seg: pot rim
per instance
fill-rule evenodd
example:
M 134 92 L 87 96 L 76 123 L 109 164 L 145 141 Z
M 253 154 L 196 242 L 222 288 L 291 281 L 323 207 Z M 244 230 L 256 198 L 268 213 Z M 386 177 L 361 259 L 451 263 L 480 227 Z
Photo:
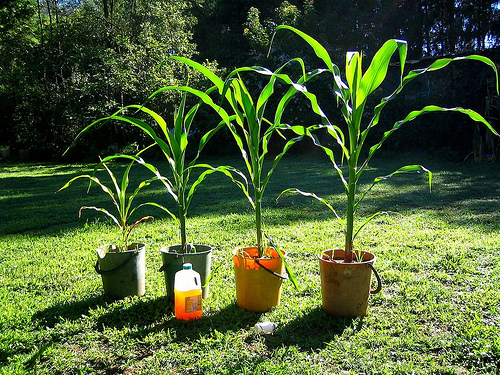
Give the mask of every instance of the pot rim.
M 233 250 L 232 253 L 233 256 L 245 259 L 253 260 L 258 259 L 258 260 L 275 259 L 280 259 L 280 257 L 275 248 L 271 246 L 270 247 L 266 247 L 265 250 L 271 250 L 275 252 L 275 254 L 271 253 L 270 255 L 277 255 L 275 256 L 270 257 L 272 258 L 262 257 L 258 258 L 250 256 L 246 251 L 247 250 L 257 250 L 257 246 L 248 246 L 246 247 L 239 247 Z M 282 253 L 283 257 L 286 257 L 287 253 L 283 250 L 278 250 Z M 242 251 L 243 250 L 248 256 L 245 256 Z
M 363 260 L 362 262 L 357 262 L 355 261 L 348 263 L 343 262 L 343 256 L 339 256 L 327 259 L 324 256 L 325 253 L 338 251 L 344 254 L 345 250 L 338 248 L 334 249 L 329 249 L 322 252 L 318 254 L 318 259 L 326 264 L 337 264 L 355 266 L 357 265 L 372 264 L 378 259 L 373 253 L 366 251 L 361 251 L 363 258 L 367 255 L 372 259 Z
M 202 255 L 211 252 L 214 248 L 210 245 L 202 244 L 192 244 L 195 248 L 200 247 L 205 247 L 206 249 L 202 251 L 191 252 L 185 253 L 181 253 L 177 251 L 169 251 L 174 248 L 179 248 L 183 245 L 178 244 L 176 245 L 168 245 L 163 247 L 158 250 L 162 253 L 170 255 L 193 255 L 198 254 Z
M 126 254 L 131 252 L 135 252 L 144 250 L 146 248 L 146 244 L 144 243 L 139 242 L 135 242 L 128 245 L 127 250 L 120 250 L 122 247 L 114 245 L 115 244 L 108 244 L 100 246 L 96 249 L 96 252 L 99 258 L 103 259 L 107 254 Z M 112 251 L 108 249 L 110 248 L 114 249 L 112 250 L 118 249 L 118 251 Z

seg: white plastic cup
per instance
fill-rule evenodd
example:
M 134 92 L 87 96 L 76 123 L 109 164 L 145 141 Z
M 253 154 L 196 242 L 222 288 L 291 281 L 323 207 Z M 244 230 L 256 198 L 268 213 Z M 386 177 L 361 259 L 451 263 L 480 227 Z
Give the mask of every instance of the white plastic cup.
M 275 323 L 271 322 L 263 322 L 255 324 L 254 329 L 256 332 L 261 333 L 270 333 L 274 331 L 277 327 Z

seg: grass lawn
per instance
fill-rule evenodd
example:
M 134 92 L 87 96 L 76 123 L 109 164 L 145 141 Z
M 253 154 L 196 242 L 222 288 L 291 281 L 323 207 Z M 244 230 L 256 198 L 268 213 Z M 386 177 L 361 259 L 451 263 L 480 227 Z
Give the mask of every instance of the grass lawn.
M 288 196 L 275 203 L 275 199 L 284 188 L 293 187 L 314 192 L 341 207 L 343 197 L 340 186 L 324 158 L 287 156 L 273 176 L 264 205 L 266 230 L 287 254 L 301 286 L 298 292 L 289 281 L 284 284 L 281 306 L 263 314 L 246 312 L 236 306 L 231 252 L 235 247 L 253 244 L 253 214 L 241 191 L 224 177 L 213 175 L 202 185 L 193 201 L 188 221 L 189 241 L 214 245 L 214 266 L 220 265 L 211 283 L 211 296 L 204 302 L 202 319 L 185 323 L 174 319 L 173 306 L 165 300 L 159 247 L 178 243 L 176 226 L 161 210 L 148 209 L 156 220 L 139 225 L 133 238 L 147 244 L 147 296 L 114 301 L 102 294 L 100 277 L 94 271 L 96 247 L 114 241 L 118 234 L 102 215 L 87 210 L 79 220 L 79 206 L 105 204 L 106 198 L 97 188 L 87 195 L 84 180 L 59 193 L 53 193 L 74 175 L 93 170 L 91 165 L 27 164 L 0 164 L 0 370 L 0 374 L 348 374 L 500 374 L 500 163 L 471 164 L 444 162 L 417 154 L 406 160 L 377 159 L 365 175 L 367 183 L 406 164 L 422 163 L 434 172 L 434 186 L 430 193 L 424 175 L 399 176 L 376 186 L 361 209 L 361 218 L 381 209 L 390 212 L 368 225 L 359 237 L 357 247 L 374 253 L 378 258 L 376 264 L 383 281 L 383 292 L 371 297 L 367 317 L 351 319 L 329 317 L 322 311 L 317 252 L 342 244 L 342 233 L 326 208 L 316 201 L 302 196 Z M 146 191 L 142 199 L 172 205 L 159 184 Z M 254 323 L 270 320 L 279 326 L 273 334 L 263 335 L 252 332 Z M 134 166 L 132 177 L 145 178 L 148 172 Z M 220 164 L 233 164 L 234 160 L 224 158 Z

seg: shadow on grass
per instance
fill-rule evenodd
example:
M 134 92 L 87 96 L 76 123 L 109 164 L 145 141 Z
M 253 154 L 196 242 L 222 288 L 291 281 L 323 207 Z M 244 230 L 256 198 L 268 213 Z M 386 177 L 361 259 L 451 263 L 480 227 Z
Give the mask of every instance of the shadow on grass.
M 176 319 L 173 314 L 174 304 L 165 296 L 153 298 L 143 297 L 139 299 L 131 298 L 120 300 L 104 295 L 100 295 L 72 302 L 59 303 L 33 314 L 32 319 L 41 328 L 54 328 L 58 323 L 66 321 L 75 321 L 86 317 L 91 311 L 103 307 L 107 311 L 98 317 L 94 325 L 100 330 L 106 327 L 121 329 L 126 327 L 134 329 L 136 338 L 145 337 L 151 333 L 171 329 L 178 331 L 177 337 L 179 341 L 197 337 L 201 334 L 205 334 L 215 329 L 221 333 L 231 330 L 236 330 L 246 327 L 251 327 L 260 320 L 261 313 L 249 312 L 240 308 L 234 303 L 230 304 L 216 312 L 204 315 L 199 319 L 188 322 Z
M 220 334 L 243 329 L 250 331 L 256 323 L 260 321 L 262 313 L 249 312 L 232 303 L 217 311 L 203 316 L 199 319 L 191 321 L 176 320 L 173 314 L 173 304 L 165 296 L 151 300 L 141 300 L 129 307 L 125 308 L 118 306 L 100 317 L 97 324 L 98 327 L 110 327 L 118 329 L 134 327 L 131 337 L 140 341 L 151 334 L 169 331 L 173 333 L 172 341 L 177 342 L 185 342 L 198 339 L 202 336 L 210 335 L 216 331 Z M 271 335 L 264 336 L 267 346 L 271 348 L 294 345 L 307 350 L 312 350 L 324 348 L 335 337 L 343 334 L 347 327 L 359 332 L 362 328 L 364 319 L 342 318 L 328 316 L 321 307 L 317 307 L 307 314 L 291 321 L 284 326 L 279 328 Z
M 343 334 L 346 329 L 350 327 L 357 331 L 361 330 L 363 323 L 363 319 L 355 318 L 351 318 L 333 317 L 326 314 L 320 305 L 307 314 L 291 321 L 282 327 L 278 327 L 272 335 L 265 335 L 265 341 L 267 346 L 271 348 L 294 345 L 299 347 L 304 350 L 311 350 L 322 349 L 335 337 Z
M 259 321 L 261 313 L 249 312 L 240 308 L 234 302 L 213 313 L 203 315 L 200 319 L 189 321 L 178 320 L 173 316 L 174 304 L 165 297 L 160 297 L 150 300 L 141 300 L 128 307 L 118 306 L 99 317 L 97 327 L 109 327 L 120 329 L 125 327 L 134 328 L 131 337 L 141 340 L 151 334 L 171 330 L 175 332 L 173 340 L 180 342 L 188 340 L 196 340 L 215 331 L 222 333 L 230 331 L 236 331 L 243 328 L 249 329 Z
M 84 319 L 93 319 L 92 311 L 101 307 L 105 309 L 104 313 L 96 317 L 92 324 L 95 330 L 100 331 L 109 328 L 119 330 L 128 329 L 129 339 L 142 342 L 152 335 L 161 334 L 167 341 L 183 343 L 193 342 L 205 337 L 243 330 L 251 331 L 254 325 L 261 320 L 262 313 L 250 312 L 240 308 L 233 302 L 218 310 L 208 313 L 195 321 L 184 321 L 175 319 L 173 312 L 173 303 L 164 297 L 127 298 L 123 300 L 115 300 L 104 295 L 99 295 L 72 302 L 56 304 L 33 315 L 33 319 L 41 329 L 53 328 L 59 323 Z M 271 335 L 264 335 L 263 339 L 268 347 L 273 349 L 285 346 L 297 346 L 305 350 L 315 350 L 324 348 L 336 337 L 343 334 L 347 328 L 358 332 L 362 327 L 363 319 L 339 318 L 331 317 L 325 314 L 321 307 L 316 307 L 304 315 L 292 320 L 278 329 Z M 25 362 L 25 369 L 31 369 L 47 349 L 53 345 L 57 338 L 53 338 L 33 348 L 32 353 Z M 155 350 L 147 349 L 143 356 L 151 356 Z M 0 353 L 0 357 L 6 358 L 14 353 Z M 252 334 L 247 336 L 247 340 L 252 340 L 256 337 Z
M 244 310 L 232 303 L 213 313 L 203 315 L 201 319 L 194 320 L 189 322 L 175 319 L 173 312 L 174 304 L 165 297 L 133 299 L 126 299 L 122 303 L 102 294 L 79 301 L 57 304 L 33 315 L 33 319 L 42 327 L 52 328 L 58 323 L 64 321 L 75 321 L 84 317 L 91 311 L 99 307 L 106 307 L 107 312 L 97 318 L 95 325 L 99 329 L 106 327 L 118 329 L 129 328 L 134 328 L 131 336 L 137 339 L 141 339 L 153 333 L 165 331 L 172 329 L 176 332 L 175 341 L 197 339 L 202 335 L 209 334 L 215 330 L 221 333 L 243 329 L 251 329 L 260 319 L 262 314 Z M 351 327 L 356 324 L 355 330 L 362 329 L 362 321 L 350 318 L 337 318 L 326 315 L 320 306 L 303 316 L 292 320 L 283 327 L 279 327 L 273 334 L 265 336 L 267 344 L 272 347 L 278 347 L 282 345 L 295 345 L 307 349 L 315 349 L 324 347 L 334 336 L 342 334 L 347 327 Z
M 214 313 L 204 315 L 201 319 L 190 321 L 177 320 L 172 314 L 174 305 L 164 297 L 149 301 L 141 301 L 128 308 L 122 309 L 118 308 L 100 317 L 97 325 L 121 329 L 125 327 L 135 327 L 134 333 L 130 333 L 132 338 L 141 340 L 151 334 L 168 331 L 175 332 L 172 338 L 173 342 L 187 342 L 193 340 L 197 340 L 202 336 L 210 335 L 216 331 L 221 334 L 231 331 L 237 331 L 242 329 L 251 330 L 256 323 L 260 321 L 262 314 L 248 311 L 240 308 L 234 303 L 230 304 Z M 321 307 L 317 307 L 307 314 L 291 321 L 284 326 L 278 329 L 271 335 L 264 336 L 267 347 L 272 348 L 294 345 L 306 350 L 313 350 L 325 348 L 334 337 L 342 335 L 348 327 L 356 331 L 362 330 L 363 319 L 343 318 L 327 316 Z
M 113 302 L 113 298 L 105 295 L 101 295 L 83 299 L 78 301 L 59 303 L 45 309 L 36 313 L 31 318 L 42 327 L 53 328 L 58 323 L 65 321 L 74 321 L 80 319 L 91 311 L 99 307 L 101 307 Z
M 499 211 L 500 181 L 497 176 L 500 171 L 500 163 L 469 165 L 462 163 L 441 163 L 433 162 L 430 168 L 434 174 L 431 192 L 429 189 L 427 176 L 423 174 L 401 174 L 377 184 L 373 190 L 368 193 L 359 208 L 359 215 L 368 217 L 378 211 L 400 212 L 425 211 L 436 212 L 444 222 L 452 225 L 476 227 L 486 232 L 494 232 L 500 230 Z M 299 220 L 309 220 L 313 217 L 333 221 L 333 215 L 322 205 L 310 198 L 296 195 L 283 196 L 274 207 L 284 212 L 283 217 L 276 217 L 274 222 L 268 220 L 268 224 L 290 223 Z M 304 191 L 311 191 L 324 198 L 341 214 L 345 208 L 345 197 L 326 183 L 325 175 L 307 171 L 296 187 Z M 364 192 L 375 178 L 386 174 L 404 165 L 392 160 L 374 160 L 359 184 L 359 193 Z M 327 175 L 329 182 L 336 182 L 336 176 Z M 293 181 L 300 180 L 288 178 Z
M 370 215 L 378 211 L 400 211 L 416 209 L 439 210 L 446 206 L 469 212 L 471 219 L 451 216 L 446 219 L 459 225 L 478 224 L 488 231 L 498 230 L 498 216 L 491 220 L 483 214 L 497 213 L 500 183 L 497 177 L 500 170 L 500 163 L 475 165 L 471 166 L 463 163 L 448 163 L 432 161 L 427 166 L 427 161 L 411 157 L 412 163 L 421 162 L 435 172 L 432 194 L 427 187 L 426 176 L 398 175 L 380 184 L 363 202 L 361 214 Z M 60 193 L 54 194 L 71 176 L 92 170 L 92 165 L 79 168 L 50 166 L 45 173 L 31 174 L 27 167 L 19 177 L 14 172 L 7 177 L 0 178 L 3 209 L 0 213 L 0 235 L 40 230 L 45 234 L 55 227 L 59 231 L 81 226 L 77 213 L 80 206 L 90 204 L 106 208 L 108 198 L 98 190 L 93 190 L 87 195 L 87 184 L 83 182 Z M 330 200 L 334 207 L 342 209 L 345 201 L 341 185 L 331 166 L 326 163 L 324 158 L 294 156 L 284 159 L 276 171 L 265 197 L 265 211 L 283 214 L 283 207 L 300 215 L 275 219 L 281 221 L 310 220 L 318 216 L 331 220 L 330 212 L 323 205 L 312 205 L 313 199 L 304 197 L 294 196 L 283 197 L 277 205 L 274 200 L 286 188 L 295 187 L 305 191 L 310 191 Z M 250 206 L 236 186 L 225 178 L 213 177 L 199 188 L 188 216 L 195 217 L 209 211 L 212 215 L 226 215 L 230 212 L 250 211 Z M 407 163 L 390 159 L 373 160 L 363 177 L 361 191 L 368 186 L 375 177 L 389 173 Z M 145 195 L 138 197 L 137 204 L 152 200 L 168 206 L 173 203 L 166 195 L 162 187 L 158 184 L 144 191 Z M 135 168 L 132 185 L 145 178 L 150 177 L 149 171 Z M 243 166 L 232 158 L 220 160 L 208 160 L 212 164 L 234 164 L 238 167 Z M 156 166 L 166 170 L 164 162 L 158 162 Z M 168 217 L 159 212 L 153 215 L 158 218 Z M 32 215 L 35 206 L 38 215 Z
M 32 315 L 32 321 L 36 323 L 41 331 L 54 328 L 59 323 L 66 321 L 77 321 L 94 309 L 112 303 L 114 300 L 110 297 L 103 295 L 99 295 L 76 301 L 59 303 L 38 312 Z M 40 343 L 30 343 L 34 346 L 27 352 L 31 352 L 30 356 L 24 362 L 24 366 L 26 370 L 32 370 L 35 364 L 47 349 L 52 346 L 54 340 L 44 341 Z M 0 364 L 8 358 L 17 353 L 17 349 L 10 352 L 0 351 Z

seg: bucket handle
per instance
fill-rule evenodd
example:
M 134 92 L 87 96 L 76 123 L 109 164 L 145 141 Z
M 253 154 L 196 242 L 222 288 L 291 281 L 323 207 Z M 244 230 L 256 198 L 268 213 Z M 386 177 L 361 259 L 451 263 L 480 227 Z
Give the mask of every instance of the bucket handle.
M 101 275 L 107 275 L 112 273 L 122 268 L 128 263 L 129 263 L 131 259 L 139 254 L 139 252 L 137 251 L 135 251 L 130 254 L 130 255 L 123 263 L 111 270 L 103 271 L 105 270 L 100 269 L 99 263 L 98 259 L 96 262 L 95 267 L 94 266 L 96 272 Z
M 382 284 L 381 279 L 378 273 L 374 267 L 371 263 L 368 263 L 369 266 L 373 272 L 376 278 L 377 282 L 377 288 L 372 290 L 370 290 L 370 294 L 376 294 L 380 292 L 382 288 Z
M 255 262 L 266 271 L 274 276 L 275 276 L 281 279 L 286 280 L 288 279 L 288 276 L 285 272 L 282 276 L 282 274 L 279 274 L 269 269 L 260 263 L 258 259 L 255 259 Z
M 179 258 L 180 255 L 182 255 L 183 259 L 182 263 L 184 263 L 184 254 L 180 254 L 178 253 L 174 255 L 176 256 L 172 256 L 167 262 L 163 263 L 158 272 L 163 272 L 168 264 L 172 262 L 175 259 Z

